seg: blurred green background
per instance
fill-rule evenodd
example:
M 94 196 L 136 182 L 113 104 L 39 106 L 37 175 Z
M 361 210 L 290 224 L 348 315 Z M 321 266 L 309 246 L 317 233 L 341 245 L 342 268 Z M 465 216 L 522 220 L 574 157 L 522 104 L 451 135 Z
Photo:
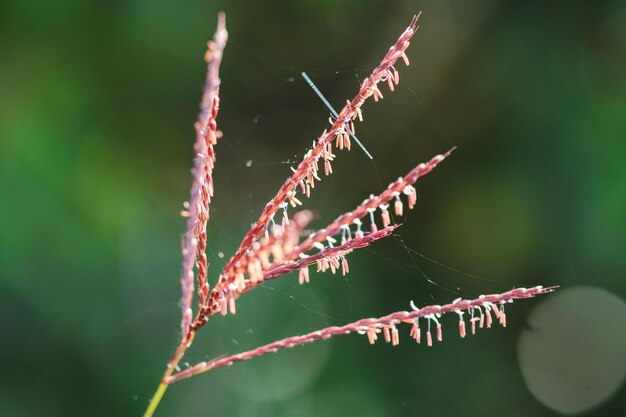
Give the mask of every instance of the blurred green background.
M 337 108 L 350 97 L 418 10 L 422 10 L 421 26 L 408 52 L 412 66 L 400 66 L 400 87 L 378 104 L 368 103 L 356 133 L 375 157 L 371 163 L 358 148 L 338 154 L 333 176 L 319 184 L 309 203 L 319 228 L 429 157 L 459 145 L 452 157 L 418 183 L 418 206 L 405 217 L 399 235 L 352 254 L 350 276 L 313 275 L 311 285 L 299 287 L 295 276 L 285 276 L 241 298 L 237 315 L 210 321 L 186 357 L 192 363 L 327 326 L 408 308 L 409 299 L 422 306 L 537 284 L 601 288 L 617 307 L 601 301 L 575 303 L 574 313 L 550 314 L 558 326 L 578 328 L 553 342 L 527 321 L 549 297 L 516 303 L 508 309 L 510 325 L 459 341 L 454 317 L 444 318 L 444 343 L 429 349 L 412 343 L 403 327 L 398 348 L 381 343 L 370 347 L 363 336 L 349 336 L 283 352 L 179 382 L 169 389 L 156 416 L 347 416 L 555 415 L 576 396 L 585 415 L 626 415 L 623 381 L 626 326 L 624 320 L 626 225 L 626 9 L 622 1 L 507 2 L 503 1 L 219 1 L 49 1 L 0 2 L 0 362 L 0 414 L 4 416 L 140 416 L 178 339 L 180 238 L 186 222 L 177 215 L 188 196 L 195 119 L 204 76 L 203 54 L 214 29 L 218 10 L 225 10 L 230 37 L 222 67 L 222 105 L 218 123 L 225 136 L 217 145 L 216 190 L 209 228 L 210 275 L 214 280 L 252 221 L 327 123 L 328 111 L 298 74 L 305 70 Z M 546 402 L 529 387 L 524 334 L 533 346 L 547 346 L 540 357 L 573 355 L 569 375 L 553 381 L 571 396 Z M 615 329 L 601 337 L 588 336 L 586 325 L 600 332 L 611 322 Z M 597 392 L 590 400 L 568 386 L 583 382 L 582 392 Z M 597 373 L 592 376 L 575 367 L 584 362 Z M 604 367 L 593 362 L 598 356 L 611 359 Z

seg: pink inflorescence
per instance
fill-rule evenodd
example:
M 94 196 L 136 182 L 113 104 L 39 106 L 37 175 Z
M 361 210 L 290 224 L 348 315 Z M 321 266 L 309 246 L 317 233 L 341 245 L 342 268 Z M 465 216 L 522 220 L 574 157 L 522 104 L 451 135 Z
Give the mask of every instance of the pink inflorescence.
M 412 311 L 399 311 L 380 318 L 367 318 L 342 326 L 333 326 L 298 336 L 288 337 L 248 351 L 199 363 L 175 374 L 175 369 L 192 342 L 196 331 L 216 314 L 236 314 L 238 297 L 267 281 L 297 271 L 299 284 L 310 283 L 311 271 L 349 274 L 348 255 L 393 233 L 400 225 L 394 223 L 392 214 L 399 217 L 415 207 L 417 200 L 416 181 L 439 165 L 454 149 L 420 164 L 392 183 L 378 195 L 371 195 L 353 210 L 341 215 L 324 228 L 312 231 L 306 230 L 313 218 L 311 210 L 301 210 L 289 215 L 289 209 L 303 205 L 304 196 L 308 198 L 322 174 L 332 175 L 336 150 L 351 150 L 350 137 L 355 134 L 355 124 L 363 119 L 363 103 L 372 96 L 375 102 L 384 97 L 378 84 L 383 83 L 393 92 L 400 79 L 396 64 L 400 60 L 409 65 L 406 51 L 417 28 L 418 15 L 389 49 L 377 67 L 363 80 L 355 97 L 329 119 L 330 124 L 315 141 L 277 193 L 266 205 L 219 276 L 213 288 L 209 289 L 206 247 L 209 206 L 214 191 L 212 177 L 215 160 L 214 146 L 221 134 L 217 129 L 217 118 L 219 107 L 219 68 L 227 38 L 224 15 L 220 14 L 216 34 L 206 50 L 207 76 L 199 116 L 196 125 L 195 159 L 190 197 L 182 214 L 189 218 L 183 240 L 183 264 L 181 278 L 182 338 L 166 369 L 161 384 L 167 384 L 200 373 L 288 348 L 335 336 L 355 333 L 364 334 L 372 345 L 380 337 L 395 346 L 399 344 L 401 324 L 410 325 L 409 336 L 420 344 L 424 328 L 426 344 L 431 347 L 434 340 L 443 341 L 442 316 L 452 312 L 458 315 L 458 329 L 461 339 L 466 336 L 466 319 L 473 335 L 477 328 L 490 327 L 495 319 L 503 326 L 507 326 L 504 305 L 512 301 L 550 292 L 554 287 L 519 288 L 500 294 L 486 295 L 472 300 L 458 299 L 447 305 L 434 305 L 418 308 L 411 302 Z M 196 276 L 198 308 L 193 319 L 194 275 Z

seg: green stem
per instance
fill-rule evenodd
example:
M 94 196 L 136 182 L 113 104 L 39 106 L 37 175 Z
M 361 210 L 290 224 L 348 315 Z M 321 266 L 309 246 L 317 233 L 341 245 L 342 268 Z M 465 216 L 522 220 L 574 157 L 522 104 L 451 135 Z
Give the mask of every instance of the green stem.
M 144 417 L 152 417 L 154 412 L 159 404 L 169 384 L 161 382 L 158 387 L 156 391 L 151 399 L 147 408 L 143 416 Z
M 177 367 L 186 350 L 192 342 L 196 333 L 192 329 L 188 334 L 186 339 L 181 341 L 174 354 L 168 362 L 165 372 L 157 389 L 150 401 L 143 417 L 152 417 L 162 398 L 170 382 L 169 379 L 173 372 Z

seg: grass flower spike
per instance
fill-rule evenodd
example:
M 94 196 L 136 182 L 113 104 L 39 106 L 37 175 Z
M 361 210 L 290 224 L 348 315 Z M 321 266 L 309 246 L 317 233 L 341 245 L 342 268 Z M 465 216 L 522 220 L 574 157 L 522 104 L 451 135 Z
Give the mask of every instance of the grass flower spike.
M 404 331 L 418 343 L 422 342 L 423 331 L 427 346 L 443 340 L 442 316 L 451 313 L 457 314 L 459 337 L 467 337 L 466 320 L 473 335 L 477 328 L 490 327 L 495 319 L 501 326 L 506 327 L 505 305 L 519 299 L 524 299 L 551 292 L 555 287 L 517 288 L 504 293 L 482 296 L 472 300 L 458 299 L 447 305 L 435 305 L 417 308 L 411 300 L 411 311 L 398 311 L 379 318 L 367 318 L 342 326 L 333 326 L 298 336 L 291 336 L 238 354 L 229 354 L 179 370 L 178 365 L 200 329 L 215 315 L 236 314 L 238 298 L 270 279 L 297 279 L 300 284 L 311 283 L 311 271 L 347 274 L 349 270 L 348 258 L 351 253 L 393 233 L 401 225 L 393 223 L 392 213 L 398 216 L 415 207 L 417 198 L 415 182 L 433 170 L 450 155 L 454 148 L 419 165 L 391 184 L 380 194 L 368 197 L 352 211 L 342 214 L 324 228 L 315 231 L 301 239 L 313 216 L 311 211 L 305 209 L 289 214 L 289 210 L 303 205 L 321 178 L 333 174 L 332 163 L 341 151 L 351 150 L 351 138 L 356 141 L 356 124 L 363 120 L 363 104 L 371 97 L 375 103 L 384 97 L 382 90 L 386 88 L 392 93 L 400 81 L 398 65 L 410 65 L 406 51 L 418 27 L 419 15 L 414 16 L 409 25 L 389 49 L 375 69 L 362 82 L 354 97 L 337 113 L 332 109 L 329 124 L 315 140 L 291 175 L 269 201 L 243 238 L 239 246 L 211 287 L 206 254 L 207 230 L 210 204 L 214 194 L 212 175 L 216 161 L 215 146 L 221 135 L 218 126 L 220 76 L 219 70 L 228 37 L 224 14 L 220 14 L 213 40 L 209 41 L 206 55 L 207 73 L 198 119 L 195 125 L 196 135 L 190 197 L 181 214 L 188 218 L 182 244 L 181 299 L 181 338 L 167 365 L 156 392 L 149 404 L 144 417 L 153 415 L 165 391 L 170 384 L 195 375 L 281 350 L 341 335 L 354 333 L 365 335 L 370 345 L 381 339 L 395 346 L 399 344 Z M 303 72 L 303 76 L 313 86 L 312 82 Z

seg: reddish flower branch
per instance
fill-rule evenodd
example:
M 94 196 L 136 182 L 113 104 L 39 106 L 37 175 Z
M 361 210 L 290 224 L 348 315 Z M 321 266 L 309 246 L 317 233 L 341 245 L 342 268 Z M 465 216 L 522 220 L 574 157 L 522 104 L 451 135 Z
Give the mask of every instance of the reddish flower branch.
M 412 209 L 416 202 L 416 191 L 413 185 L 419 178 L 429 173 L 456 148 L 453 148 L 444 154 L 436 156 L 426 163 L 419 164 L 405 176 L 390 184 L 384 192 L 377 196 L 372 195 L 353 211 L 343 214 L 333 221 L 329 226 L 314 233 L 296 247 L 288 257 L 293 260 L 298 254 L 310 251 L 316 243 L 321 243 L 353 224 L 357 224 L 357 238 L 362 233 L 360 220 L 370 213 L 374 213 L 377 209 L 381 210 L 383 226 L 387 227 L 390 223 L 388 212 L 388 203 L 395 198 L 394 210 L 396 215 L 401 216 L 403 212 L 403 205 L 399 195 L 404 194 L 408 196 L 408 208 Z M 372 215 L 370 228 L 372 233 L 376 232 L 378 229 Z
M 551 292 L 557 287 L 544 288 L 540 286 L 528 289 L 519 288 L 500 294 L 485 295 L 473 300 L 458 299 L 449 304 L 441 306 L 437 305 L 428 306 L 414 311 L 400 311 L 378 318 L 367 318 L 342 326 L 333 326 L 299 336 L 295 336 L 276 341 L 242 353 L 218 358 L 211 361 L 199 363 L 185 370 L 173 375 L 168 379 L 169 383 L 181 380 L 214 369 L 231 365 L 236 362 L 244 361 L 271 353 L 320 340 L 328 339 L 334 336 L 345 335 L 356 332 L 367 335 L 370 343 L 374 343 L 379 333 L 383 332 L 387 342 L 392 341 L 395 346 L 399 343 L 399 337 L 395 326 L 401 323 L 411 324 L 411 337 L 421 343 L 421 330 L 418 322 L 420 318 L 426 319 L 428 323 L 426 334 L 428 345 L 432 345 L 432 339 L 430 325 L 431 320 L 436 322 L 437 339 L 442 342 L 442 331 L 438 318 L 447 313 L 453 312 L 459 315 L 459 333 L 462 338 L 466 336 L 464 314 L 470 315 L 470 322 L 475 332 L 475 322 L 479 322 L 481 328 L 485 325 L 490 328 L 493 320 L 492 312 L 500 324 L 506 328 L 506 315 L 504 311 L 504 305 L 518 299 L 524 299 Z
M 185 205 L 188 211 L 182 213 L 188 217 L 187 226 L 183 242 L 183 260 L 181 278 L 182 295 L 181 301 L 182 318 L 181 322 L 182 340 L 186 339 L 191 328 L 192 314 L 191 306 L 194 290 L 194 262 L 197 266 L 198 296 L 200 306 L 204 304 L 209 291 L 207 279 L 206 236 L 206 231 L 209 214 L 209 206 L 213 193 L 212 173 L 215 160 L 214 146 L 217 142 L 218 135 L 216 119 L 219 108 L 219 69 L 228 36 L 225 25 L 225 14 L 219 13 L 217 28 L 213 41 L 209 41 L 205 59 L 207 63 L 207 74 L 198 119 L 195 124 L 196 134 L 196 140 L 194 145 L 195 157 L 190 199 Z

